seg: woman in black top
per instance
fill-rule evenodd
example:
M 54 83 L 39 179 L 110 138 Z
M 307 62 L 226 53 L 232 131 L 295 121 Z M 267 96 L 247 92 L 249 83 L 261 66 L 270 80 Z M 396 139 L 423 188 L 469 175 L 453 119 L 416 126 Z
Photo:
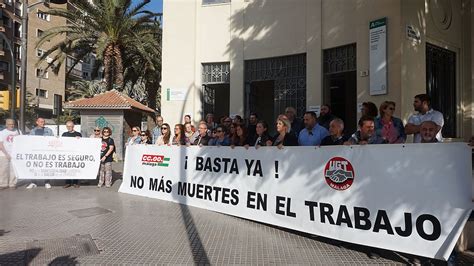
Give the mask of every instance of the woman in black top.
M 248 144 L 247 135 L 247 131 L 244 125 L 236 123 L 234 123 L 235 131 L 235 132 L 231 140 L 231 146 L 243 146 L 247 144 Z
M 113 154 L 115 150 L 115 146 L 114 141 L 111 137 L 112 131 L 109 127 L 104 127 L 102 131 L 102 138 L 101 157 L 100 172 L 99 170 L 100 175 L 99 180 L 98 187 L 100 187 L 105 183 L 105 187 L 111 187 L 112 183 L 112 168 Z
M 189 141 L 186 140 L 184 125 L 182 124 L 176 124 L 174 129 L 175 135 L 173 138 L 172 143 L 172 145 L 186 145 Z
M 250 137 L 247 146 L 252 146 L 256 148 L 267 145 L 267 141 L 271 139 L 268 133 L 268 125 L 265 121 L 261 120 L 256 124 L 255 132 L 256 130 L 256 134 Z
M 141 132 L 141 139 L 140 144 L 152 144 L 152 140 L 150 131 L 148 130 L 146 130 Z
M 291 129 L 291 123 L 287 117 L 283 115 L 280 115 L 277 120 L 276 123 L 277 134 L 276 137 L 275 135 L 271 144 L 273 146 L 278 146 L 280 149 L 284 146 L 298 146 L 298 142 L 296 137 L 295 135 L 290 133 Z

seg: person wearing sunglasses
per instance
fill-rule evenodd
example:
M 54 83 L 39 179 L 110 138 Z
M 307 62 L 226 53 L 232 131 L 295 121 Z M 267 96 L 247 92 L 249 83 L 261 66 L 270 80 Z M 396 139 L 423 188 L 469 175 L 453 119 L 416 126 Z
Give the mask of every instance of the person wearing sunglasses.
M 146 130 L 142 131 L 140 135 L 141 137 L 140 145 L 141 144 L 152 144 L 152 139 L 151 134 L 149 130 Z
M 227 135 L 225 131 L 225 127 L 221 126 L 218 126 L 214 132 L 215 132 L 215 138 L 214 138 L 210 141 L 209 142 L 209 146 L 230 146 L 230 140 L 227 136 Z
M 93 134 L 90 135 L 90 138 L 102 138 L 101 131 L 102 130 L 98 127 L 95 127 L 93 130 Z
M 176 124 L 174 128 L 174 136 L 172 140 L 172 145 L 184 145 L 189 144 L 189 140 L 186 138 L 184 130 L 184 125 L 182 124 Z
M 104 183 L 107 188 L 111 187 L 112 183 L 112 170 L 113 154 L 115 150 L 115 146 L 114 141 L 111 137 L 112 131 L 109 127 L 104 127 L 102 131 L 102 136 L 101 157 L 99 175 L 99 181 L 98 185 L 99 189 Z
M 170 145 L 171 133 L 169 124 L 165 123 L 163 123 L 161 127 L 161 134 L 156 141 L 155 145 Z
M 129 137 L 126 144 L 127 146 L 132 145 L 140 144 L 141 140 L 141 129 L 137 126 L 133 126 L 131 131 L 132 135 L 133 136 Z
M 379 110 L 380 114 L 375 120 L 375 130 L 377 135 L 382 138 L 386 140 L 389 144 L 400 143 L 404 143 L 406 139 L 406 136 L 403 123 L 400 118 L 394 117 L 395 107 L 395 102 L 391 101 L 384 101 L 380 106 Z

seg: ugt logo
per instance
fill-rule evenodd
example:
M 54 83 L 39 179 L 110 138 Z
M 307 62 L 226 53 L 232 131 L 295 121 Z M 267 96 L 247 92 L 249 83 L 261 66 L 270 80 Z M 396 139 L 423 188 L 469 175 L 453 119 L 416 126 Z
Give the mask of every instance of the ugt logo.
M 328 161 L 325 167 L 324 172 L 324 176 L 327 184 L 332 188 L 336 190 L 345 190 L 349 188 L 352 184 L 354 180 L 355 175 L 354 174 L 354 169 L 349 161 L 341 157 L 334 157 Z
M 159 155 L 143 154 L 142 157 L 142 165 L 157 166 L 168 167 L 169 165 L 170 158 L 168 157 L 164 157 L 163 155 Z

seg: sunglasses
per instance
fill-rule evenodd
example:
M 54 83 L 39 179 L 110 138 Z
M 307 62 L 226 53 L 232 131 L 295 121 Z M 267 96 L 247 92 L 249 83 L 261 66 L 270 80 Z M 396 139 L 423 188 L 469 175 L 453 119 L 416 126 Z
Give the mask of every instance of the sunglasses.
M 145 134 L 141 134 L 142 137 L 147 135 Z
M 110 131 L 103 131 L 103 133 L 110 133 Z
M 96 129 L 94 129 L 94 132 L 100 132 L 100 130 Z
M 224 132 L 221 130 L 217 130 L 214 132 L 219 133 Z
M 138 130 L 134 129 L 135 130 L 131 130 L 134 132 L 138 132 Z

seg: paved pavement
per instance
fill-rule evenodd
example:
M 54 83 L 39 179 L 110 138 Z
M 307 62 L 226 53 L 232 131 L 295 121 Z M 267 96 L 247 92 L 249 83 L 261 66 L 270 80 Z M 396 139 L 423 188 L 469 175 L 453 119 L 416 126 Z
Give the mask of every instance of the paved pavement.
M 117 180 L 111 189 L 97 188 L 94 184 L 65 189 L 60 186 L 55 186 L 47 191 L 43 186 L 32 190 L 25 190 L 26 184 L 15 190 L 0 190 L 0 265 L 19 265 L 126 264 L 294 264 L 341 265 L 370 264 L 403 265 L 409 262 L 409 256 L 389 251 L 379 250 L 381 257 L 377 259 L 370 259 L 366 253 L 374 250 L 279 228 L 201 209 L 159 200 L 117 193 L 121 181 Z M 469 254 L 463 254 L 457 262 L 473 264 Z M 116 165 L 115 179 L 120 177 L 120 165 Z

